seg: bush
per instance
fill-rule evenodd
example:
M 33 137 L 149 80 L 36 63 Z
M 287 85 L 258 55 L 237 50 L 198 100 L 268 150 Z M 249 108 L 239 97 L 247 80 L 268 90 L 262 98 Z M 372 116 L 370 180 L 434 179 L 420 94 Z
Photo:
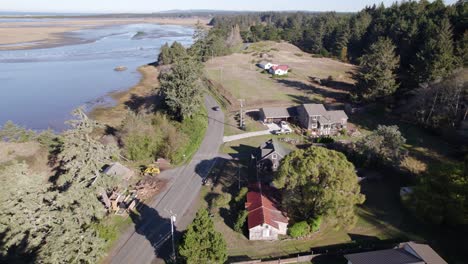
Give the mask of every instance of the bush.
M 305 236 L 309 234 L 310 233 L 310 229 L 309 225 L 306 221 L 302 221 L 296 223 L 288 229 L 288 232 L 291 237 L 295 238 Z
M 318 217 L 310 219 L 308 222 L 311 232 L 315 232 L 319 231 L 322 221 L 322 217 L 318 216 Z
M 231 195 L 228 193 L 224 193 L 222 194 L 218 194 L 213 200 L 213 205 L 216 207 L 224 207 L 228 205 L 231 200 Z
M 330 137 L 320 137 L 316 139 L 316 143 L 320 143 L 325 144 L 334 143 L 334 139 Z
M 246 222 L 248 215 L 248 211 L 246 210 L 241 210 L 239 213 L 235 223 L 234 224 L 234 229 L 236 232 L 243 233 L 243 228 Z
M 130 160 L 137 161 L 143 161 L 154 160 L 157 153 L 162 142 L 163 138 L 162 132 L 158 129 L 153 127 L 150 116 L 146 115 L 138 115 L 130 112 L 123 121 L 119 135 L 123 145 L 125 154 Z
M 239 203 L 244 201 L 248 192 L 248 188 L 246 187 L 242 187 L 239 192 L 237 196 L 236 196 L 234 200 L 235 200 L 236 203 Z

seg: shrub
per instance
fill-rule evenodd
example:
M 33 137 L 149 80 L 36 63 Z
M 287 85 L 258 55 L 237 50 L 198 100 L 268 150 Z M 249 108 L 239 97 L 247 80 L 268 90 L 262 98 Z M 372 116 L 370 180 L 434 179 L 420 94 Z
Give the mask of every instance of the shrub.
M 231 200 L 231 195 L 228 193 L 224 193 L 216 196 L 213 200 L 213 205 L 216 207 L 224 207 L 228 205 Z
M 333 143 L 334 141 L 334 139 L 330 137 L 320 137 L 316 139 L 316 143 L 320 143 L 325 144 Z
M 401 163 L 401 167 L 404 169 L 405 169 L 411 173 L 417 175 L 422 173 L 426 171 L 427 170 L 427 166 L 426 163 L 422 162 L 419 160 L 413 157 L 407 156 L 409 157 L 405 157 Z
M 305 236 L 309 234 L 310 233 L 310 229 L 309 225 L 306 221 L 302 221 L 296 223 L 288 229 L 288 232 L 291 237 L 295 238 Z
M 158 152 L 163 139 L 162 132 L 157 128 L 153 127 L 150 116 L 146 115 L 138 115 L 130 112 L 123 121 L 119 135 L 124 147 L 124 152 L 129 159 L 135 161 L 142 161 L 153 160 Z
M 246 187 L 242 187 L 237 195 L 234 200 L 235 200 L 236 203 L 243 202 L 245 199 L 248 192 L 248 188 Z
M 243 233 L 243 228 L 247 219 L 248 213 L 248 211 L 246 210 L 241 210 L 238 215 L 236 220 L 234 224 L 234 229 L 236 232 Z
M 322 217 L 318 216 L 318 217 L 313 218 L 309 220 L 309 225 L 311 232 L 317 232 L 320 228 L 322 221 Z

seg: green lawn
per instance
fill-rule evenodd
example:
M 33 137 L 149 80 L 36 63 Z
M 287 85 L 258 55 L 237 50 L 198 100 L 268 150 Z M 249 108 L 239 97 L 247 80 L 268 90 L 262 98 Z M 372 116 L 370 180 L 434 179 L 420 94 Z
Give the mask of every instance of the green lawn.
M 230 142 L 224 143 L 221 147 L 221 152 L 227 154 L 237 154 L 248 153 L 270 139 L 275 139 L 281 144 L 290 149 L 297 149 L 294 145 L 279 141 L 282 138 L 291 138 L 298 139 L 302 141 L 302 136 L 295 134 L 290 134 L 288 135 L 267 135 L 248 138 Z

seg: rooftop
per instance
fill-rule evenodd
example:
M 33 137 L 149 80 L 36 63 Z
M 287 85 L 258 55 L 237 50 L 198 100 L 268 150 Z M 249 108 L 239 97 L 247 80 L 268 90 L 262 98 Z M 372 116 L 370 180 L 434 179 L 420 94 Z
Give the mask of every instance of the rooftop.
M 272 139 L 270 139 L 262 144 L 258 149 L 257 156 L 257 160 L 261 160 L 272 153 L 273 152 L 275 152 L 282 157 L 284 157 L 290 153 L 291 151 Z
M 324 116 L 327 114 L 327 110 L 325 108 L 323 104 L 303 104 L 303 106 L 306 112 L 309 116 Z
M 247 197 L 246 208 L 248 212 L 248 227 L 249 229 L 263 224 L 267 224 L 275 228 L 279 228 L 278 222 L 284 223 L 288 223 L 288 218 L 277 208 L 276 201 L 273 196 L 274 188 L 267 186 L 259 184 L 261 183 L 257 183 L 249 186 L 249 191 Z
M 384 250 L 380 250 L 360 253 L 344 255 L 346 259 L 353 264 L 370 264 L 374 263 L 387 264 L 447 264 L 430 246 L 423 244 L 418 244 L 413 242 L 401 243 L 397 248 Z

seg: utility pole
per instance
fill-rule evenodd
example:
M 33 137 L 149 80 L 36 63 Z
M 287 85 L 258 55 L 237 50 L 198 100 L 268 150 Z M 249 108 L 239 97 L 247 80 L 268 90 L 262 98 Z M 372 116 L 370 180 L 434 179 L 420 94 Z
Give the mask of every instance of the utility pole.
M 246 99 L 239 99 L 240 105 L 240 128 L 243 130 L 245 130 L 245 124 L 244 117 L 243 108 L 243 104 L 245 100 Z
M 176 216 L 175 215 L 171 215 L 171 231 L 172 241 L 173 257 L 176 264 L 177 262 L 177 260 L 175 250 L 174 232 L 174 225 L 176 220 Z
M 173 213 L 172 210 L 163 209 L 170 214 L 171 228 L 171 235 L 172 243 L 173 257 L 174 263 L 177 263 L 177 259 L 175 249 L 175 243 L 174 232 L 174 228 L 176 220 L 176 214 Z

